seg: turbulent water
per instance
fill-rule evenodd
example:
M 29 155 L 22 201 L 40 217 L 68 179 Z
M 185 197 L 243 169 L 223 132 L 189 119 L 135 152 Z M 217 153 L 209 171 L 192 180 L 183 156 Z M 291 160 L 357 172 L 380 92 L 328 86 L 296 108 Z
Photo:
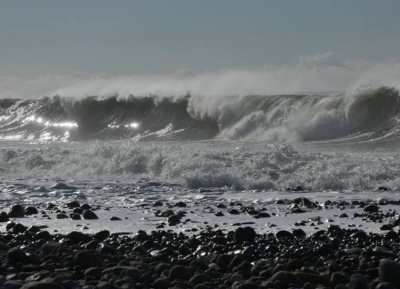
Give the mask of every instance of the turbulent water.
M 147 140 L 184 140 L 188 141 L 217 139 L 280 142 L 336 141 L 345 138 L 360 141 L 371 141 L 384 138 L 396 138 L 398 129 L 399 95 L 398 90 L 382 87 L 377 89 L 364 91 L 351 95 L 346 94 L 328 95 L 283 95 L 261 96 L 253 95 L 241 97 L 237 96 L 209 97 L 198 95 L 190 95 L 165 97 L 151 96 L 119 98 L 115 96 L 103 98 L 93 96 L 81 99 L 65 98 L 58 96 L 36 100 L 27 100 L 5 99 L 0 101 L 1 112 L 0 117 L 0 140 L 60 140 L 69 141 L 92 140 L 119 140 L 124 139 Z
M 276 190 L 299 186 L 309 190 L 371 190 L 383 185 L 395 190 L 400 184 L 400 165 L 397 151 L 399 136 L 399 91 L 388 87 L 381 87 L 373 89 L 365 89 L 353 94 L 341 93 L 282 95 L 215 96 L 187 95 L 164 97 L 153 95 L 148 96 L 71 98 L 56 96 L 34 100 L 0 99 L 0 135 L 1 143 L 0 168 L 3 179 L 18 178 L 60 178 L 89 179 L 142 178 L 180 184 L 190 188 L 213 187 L 227 187 L 237 190 L 247 189 Z M 366 145 L 367 151 L 347 152 L 360 145 Z M 380 152 L 383 147 L 391 149 Z

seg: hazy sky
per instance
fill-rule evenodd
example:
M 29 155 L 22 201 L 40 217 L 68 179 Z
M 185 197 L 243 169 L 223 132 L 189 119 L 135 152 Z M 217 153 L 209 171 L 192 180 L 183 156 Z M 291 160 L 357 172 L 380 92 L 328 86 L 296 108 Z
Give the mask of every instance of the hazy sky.
M 394 58 L 400 58 L 400 1 L 352 0 L 323 1 L 319 0 L 290 1 L 286 0 L 272 1 L 205 0 L 199 1 L 180 0 L 112 1 L 107 0 L 79 1 L 30 0 L 24 1 L 15 0 L 0 2 L 0 75 L 33 76 L 42 74 L 67 73 L 74 71 L 89 73 L 127 74 L 170 73 L 186 68 L 199 72 L 215 71 L 223 69 L 249 69 L 266 65 L 280 65 L 297 61 L 302 55 L 313 55 L 333 50 L 340 58 L 351 60 L 383 61 Z

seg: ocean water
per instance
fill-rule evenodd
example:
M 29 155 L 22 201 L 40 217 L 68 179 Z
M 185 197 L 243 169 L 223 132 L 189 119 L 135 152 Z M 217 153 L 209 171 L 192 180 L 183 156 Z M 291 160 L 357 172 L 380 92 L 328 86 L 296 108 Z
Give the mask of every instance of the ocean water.
M 400 186 L 399 144 L 399 91 L 389 87 L 377 87 L 359 90 L 353 93 L 332 93 L 281 95 L 208 96 L 187 94 L 167 97 L 154 95 L 138 96 L 91 96 L 76 98 L 56 95 L 37 99 L 0 99 L 0 167 L 2 180 L 43 178 L 52 179 L 154 180 L 181 185 L 189 189 L 208 188 L 228 188 L 236 191 L 245 190 L 283 190 L 300 186 L 309 191 L 340 190 L 373 190 L 381 186 L 396 189 Z
M 113 95 L 75 97 L 58 95 L 35 99 L 0 99 L 0 210 L 7 211 L 15 202 L 45 210 L 49 201 L 64 211 L 66 203 L 74 200 L 92 205 L 101 219 L 76 221 L 71 219 L 58 219 L 55 212 L 47 212 L 51 217 L 32 217 L 16 220 L 26 225 L 41 225 L 60 232 L 68 232 L 80 226 L 90 233 L 105 229 L 115 232 L 135 232 L 140 229 L 149 230 L 166 225 L 166 219 L 158 217 L 151 204 L 158 201 L 165 205 L 160 210 L 166 210 L 178 202 L 185 202 L 188 221 L 180 224 L 176 229 L 187 232 L 204 228 L 204 224 L 230 229 L 232 224 L 251 224 L 260 233 L 292 228 L 296 222 L 319 218 L 318 226 L 303 227 L 307 233 L 326 228 L 330 223 L 378 232 L 381 224 L 350 216 L 362 212 L 362 206 L 351 205 L 353 201 L 373 202 L 382 205 L 381 210 L 389 216 L 394 214 L 400 197 L 399 92 L 394 88 L 379 86 L 360 89 L 352 93 L 311 93 L 276 95 L 239 95 L 209 96 L 200 94 L 127 96 Z M 298 197 L 306 197 L 319 204 L 317 208 L 306 208 L 303 214 L 291 214 L 290 201 Z M 229 208 L 239 209 L 243 206 L 267 211 L 272 217 L 255 219 L 249 214 L 230 215 Z M 110 225 L 109 219 L 116 215 L 122 220 Z M 221 218 L 216 215 L 218 211 L 230 217 Z M 349 217 L 337 219 L 345 212 Z M 223 210 L 216 204 L 223 204 L 227 207 Z

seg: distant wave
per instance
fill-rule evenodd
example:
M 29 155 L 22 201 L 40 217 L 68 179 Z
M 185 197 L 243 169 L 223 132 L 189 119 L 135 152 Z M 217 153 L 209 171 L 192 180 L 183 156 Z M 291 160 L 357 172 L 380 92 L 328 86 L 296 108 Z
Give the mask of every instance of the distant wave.
M 42 140 L 71 141 L 100 139 L 105 140 L 131 139 L 138 140 L 199 140 L 222 139 L 235 140 L 239 139 L 278 142 L 339 141 L 345 140 L 360 141 L 368 141 L 385 138 L 397 137 L 400 98 L 398 90 L 387 87 L 361 90 L 355 94 L 315 95 L 226 96 L 216 97 L 189 94 L 180 96 L 160 97 L 155 95 L 145 96 L 131 96 L 124 98 L 113 96 L 107 98 L 94 96 L 78 99 L 56 96 L 34 100 L 0 99 L 0 140 Z

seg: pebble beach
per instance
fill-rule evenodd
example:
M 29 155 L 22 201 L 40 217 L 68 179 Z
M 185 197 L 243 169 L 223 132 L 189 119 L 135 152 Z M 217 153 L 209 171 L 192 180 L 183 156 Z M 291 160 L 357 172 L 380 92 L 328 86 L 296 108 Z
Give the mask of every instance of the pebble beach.
M 317 194 L 298 187 L 275 192 L 249 191 L 238 192 L 216 188 L 192 190 L 172 184 L 141 180 L 135 183 L 98 183 L 72 181 L 53 183 L 48 182 L 2 183 L 3 193 L 14 197 L 2 200 L 0 244 L 0 285 L 4 288 L 83 288 L 87 289 L 130 288 L 328 288 L 400 288 L 399 238 L 398 229 L 400 221 L 397 211 L 400 204 L 399 192 L 382 187 L 368 193 L 349 192 L 340 194 L 329 192 Z

